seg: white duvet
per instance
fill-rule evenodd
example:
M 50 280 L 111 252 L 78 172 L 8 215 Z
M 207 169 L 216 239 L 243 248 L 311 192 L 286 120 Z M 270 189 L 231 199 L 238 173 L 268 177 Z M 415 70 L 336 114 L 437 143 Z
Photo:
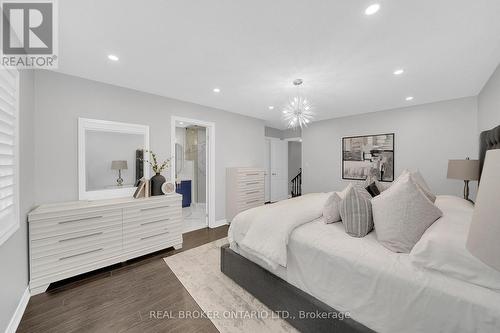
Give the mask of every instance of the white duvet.
M 325 224 L 322 217 L 309 223 L 303 223 L 285 237 L 287 245 L 286 268 L 279 265 L 275 271 L 260 257 L 255 261 L 253 252 L 248 254 L 240 245 L 252 228 L 251 216 L 258 216 L 262 213 L 247 211 L 248 217 L 240 216 L 237 222 L 232 224 L 228 234 L 232 249 L 282 278 L 286 281 L 339 311 L 349 312 L 353 319 L 378 332 L 395 333 L 407 332 L 416 333 L 438 332 L 449 333 L 463 332 L 478 333 L 500 332 L 500 292 L 479 286 L 477 281 L 466 282 L 445 272 L 421 268 L 413 263 L 409 254 L 395 253 L 390 251 L 377 242 L 375 231 L 362 238 L 354 238 L 346 234 L 342 223 Z M 445 217 L 451 217 L 457 205 L 448 197 L 442 196 L 437 198 L 436 204 L 442 209 Z M 288 209 L 290 201 L 276 204 L 275 208 L 280 207 Z M 277 236 L 261 235 L 262 239 L 269 240 Z M 466 218 L 471 214 L 459 214 L 455 217 Z M 437 228 L 429 228 L 426 233 L 434 233 Z M 433 253 L 433 260 L 442 258 Z M 448 261 L 452 257 L 442 256 Z M 259 209 L 264 210 L 271 206 L 266 206 Z M 273 232 L 273 228 L 268 228 L 268 232 Z M 287 229 L 292 226 L 286 222 Z
M 245 211 L 237 215 L 231 223 L 230 229 L 228 233 L 230 242 L 237 242 L 239 247 L 261 260 L 271 267 L 276 268 L 280 266 L 286 267 L 287 261 L 287 247 L 290 235 L 294 229 L 304 224 L 312 221 L 322 216 L 323 207 L 330 193 L 313 193 L 299 197 L 259 207 Z M 238 235 L 242 236 L 241 239 L 235 239 Z

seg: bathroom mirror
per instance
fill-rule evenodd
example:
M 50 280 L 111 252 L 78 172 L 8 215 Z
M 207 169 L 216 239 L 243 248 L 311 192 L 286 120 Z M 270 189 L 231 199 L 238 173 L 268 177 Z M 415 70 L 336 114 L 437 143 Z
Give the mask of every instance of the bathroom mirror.
M 137 180 L 143 177 L 149 178 L 149 165 L 143 161 L 149 154 L 143 152 L 149 149 L 149 126 L 133 124 L 82 118 L 78 119 L 79 130 L 78 134 L 79 182 L 79 200 L 87 200 L 126 197 L 132 196 L 136 188 Z

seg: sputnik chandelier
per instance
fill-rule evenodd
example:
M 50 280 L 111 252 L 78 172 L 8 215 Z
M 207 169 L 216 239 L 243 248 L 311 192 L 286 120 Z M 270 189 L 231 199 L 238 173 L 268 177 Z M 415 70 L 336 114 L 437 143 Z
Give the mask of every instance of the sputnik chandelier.
M 283 119 L 286 123 L 288 128 L 292 128 L 294 129 L 298 127 L 302 128 L 312 121 L 314 114 L 311 110 L 312 108 L 309 102 L 305 97 L 300 95 L 300 87 L 304 81 L 301 79 L 297 79 L 292 82 L 297 88 L 297 95 L 290 100 L 286 107 L 282 111 L 283 115 Z

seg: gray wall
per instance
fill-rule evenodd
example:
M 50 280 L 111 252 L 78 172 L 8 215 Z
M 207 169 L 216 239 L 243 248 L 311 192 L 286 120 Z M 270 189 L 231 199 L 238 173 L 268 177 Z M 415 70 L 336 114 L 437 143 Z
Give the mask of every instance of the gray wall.
M 500 125 L 500 64 L 496 70 L 491 77 L 482 90 L 478 97 L 478 125 L 480 131 L 487 130 Z
M 22 70 L 20 80 L 20 190 L 20 227 L 17 232 L 8 239 L 4 244 L 0 245 L 0 332 L 4 332 L 11 319 L 28 284 L 28 255 L 27 232 L 27 212 L 33 207 L 34 199 L 32 188 L 34 180 L 34 142 L 33 138 L 34 122 L 34 102 L 33 98 L 34 94 L 33 75 L 33 71 Z
M 289 129 L 281 130 L 276 128 L 270 127 L 265 127 L 265 135 L 266 137 L 270 137 L 282 139 L 293 138 L 301 137 L 302 133 L 301 129 L 300 128 L 294 129 Z
M 298 174 L 299 170 L 302 166 L 301 167 L 302 161 L 302 143 L 297 141 L 289 141 L 288 144 L 288 183 Z
M 137 134 L 95 131 L 86 131 L 85 137 L 86 139 L 86 187 L 87 191 L 100 190 L 116 186 L 119 173 L 118 170 L 112 170 L 111 165 L 113 160 L 123 160 L 127 161 L 127 169 L 121 171 L 124 186 L 134 185 L 137 179 L 136 170 L 136 149 L 144 149 L 144 135 Z
M 419 169 L 435 193 L 461 195 L 464 182 L 446 179 L 448 159 L 461 159 L 467 157 L 478 158 L 477 102 L 475 97 L 466 98 L 411 107 L 315 122 L 303 131 L 303 190 L 307 192 L 340 190 L 349 182 L 341 180 L 341 137 L 348 136 L 387 133 L 395 133 L 395 178 L 406 168 Z M 471 190 L 473 196 L 475 193 L 477 185 L 474 181 Z
M 216 145 L 215 149 L 216 159 L 216 220 L 225 218 L 225 171 L 227 167 L 247 166 L 264 167 L 264 121 L 203 106 L 127 89 L 49 71 L 36 71 L 35 76 L 36 91 L 35 95 L 37 106 L 35 117 L 36 124 L 35 133 L 35 157 L 36 161 L 34 190 L 36 203 L 44 203 L 73 200 L 78 200 L 77 145 L 77 117 L 83 117 L 150 125 L 150 147 L 161 157 L 170 157 L 170 141 L 171 115 L 179 116 L 214 122 L 215 126 Z

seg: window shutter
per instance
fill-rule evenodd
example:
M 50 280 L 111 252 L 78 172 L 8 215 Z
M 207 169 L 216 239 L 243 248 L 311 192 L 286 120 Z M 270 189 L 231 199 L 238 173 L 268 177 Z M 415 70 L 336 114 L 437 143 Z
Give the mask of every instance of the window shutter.
M 0 245 L 6 240 L 16 231 L 19 226 L 18 209 L 18 181 L 17 166 L 18 152 L 18 97 L 19 75 L 18 71 L 14 69 L 0 68 Z

